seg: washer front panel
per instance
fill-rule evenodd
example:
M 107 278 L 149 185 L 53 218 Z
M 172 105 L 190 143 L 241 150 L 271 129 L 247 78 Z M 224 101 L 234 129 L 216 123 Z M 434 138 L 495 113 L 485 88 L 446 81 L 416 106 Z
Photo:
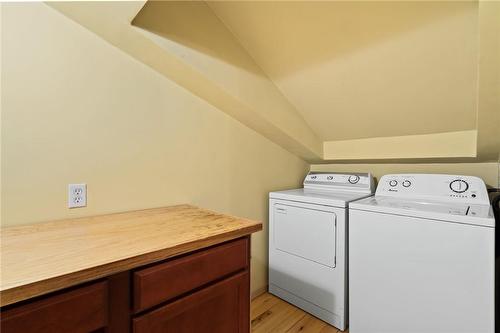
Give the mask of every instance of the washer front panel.
M 494 333 L 494 229 L 464 224 L 442 222 L 425 219 L 357 210 L 349 210 L 349 279 L 350 333 L 369 333 L 434 332 L 461 332 Z

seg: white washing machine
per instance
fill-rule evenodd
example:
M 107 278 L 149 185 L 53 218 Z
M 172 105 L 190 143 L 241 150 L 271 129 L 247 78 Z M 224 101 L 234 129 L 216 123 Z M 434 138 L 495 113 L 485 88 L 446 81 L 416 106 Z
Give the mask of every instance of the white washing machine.
M 363 173 L 349 174 L 310 172 L 304 180 L 304 188 L 270 193 L 269 218 L 269 292 L 301 308 L 319 318 L 342 330 L 346 329 L 347 295 L 346 275 L 347 271 L 347 206 L 350 201 L 366 197 L 373 193 L 373 180 L 370 174 Z
M 404 174 L 394 174 L 381 177 L 375 196 L 349 204 L 349 289 L 350 333 L 494 333 L 494 249 L 495 223 L 484 182 L 477 177 L 448 175 Z

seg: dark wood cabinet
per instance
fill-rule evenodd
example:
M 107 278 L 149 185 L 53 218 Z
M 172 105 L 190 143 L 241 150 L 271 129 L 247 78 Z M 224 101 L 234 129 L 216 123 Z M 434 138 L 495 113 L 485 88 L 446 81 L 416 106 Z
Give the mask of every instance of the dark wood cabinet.
M 211 333 L 249 333 L 249 296 L 248 292 L 249 276 L 247 271 L 221 281 L 178 300 L 138 317 L 133 320 L 133 333 L 161 333 L 165 332 L 188 333 L 198 332 Z
M 248 239 L 244 238 L 176 259 L 157 264 L 150 267 L 137 270 L 133 273 L 134 301 L 134 310 L 136 313 L 171 299 L 221 278 L 247 268 L 249 264 L 249 248 Z
M 250 289 L 249 282 L 250 238 L 245 237 L 231 241 L 133 270 L 122 272 L 96 282 L 77 287 L 2 308 L 0 315 L 0 332 L 5 333 L 97 333 L 154 333 L 158 332 L 193 333 L 248 333 L 250 326 L 249 317 Z
M 95 332 L 106 327 L 108 323 L 108 297 L 107 282 L 100 282 L 91 285 L 82 287 L 46 298 L 34 301 L 30 303 L 8 309 L 1 312 L 1 333 L 64 333 L 68 332 L 83 333 Z

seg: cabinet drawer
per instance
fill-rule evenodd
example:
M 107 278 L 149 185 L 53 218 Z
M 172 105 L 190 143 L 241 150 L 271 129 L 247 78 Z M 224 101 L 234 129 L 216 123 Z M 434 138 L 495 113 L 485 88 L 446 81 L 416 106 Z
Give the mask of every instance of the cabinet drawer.
M 238 271 L 247 267 L 249 263 L 249 242 L 248 238 L 244 238 L 211 248 L 189 255 L 134 272 L 133 277 L 134 299 L 134 311 L 138 312 L 173 298 L 231 273 Z
M 92 332 L 98 329 L 103 328 L 107 325 L 108 317 L 108 312 L 107 299 L 108 293 L 107 282 L 100 282 L 89 286 L 83 287 L 57 295 L 52 296 L 23 305 L 2 311 L 1 321 L 1 333 L 65 333 L 69 332 L 76 333 L 85 333 Z
M 161 333 L 165 332 L 186 333 L 204 332 L 223 333 L 248 333 L 250 328 L 249 295 L 249 274 L 247 270 L 198 291 L 148 313 L 133 319 L 133 333 Z

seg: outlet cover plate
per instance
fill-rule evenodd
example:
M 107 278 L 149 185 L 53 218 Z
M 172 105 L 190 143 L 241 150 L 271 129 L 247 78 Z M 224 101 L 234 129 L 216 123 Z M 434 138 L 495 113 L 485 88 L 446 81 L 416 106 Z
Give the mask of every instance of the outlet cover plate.
M 85 207 L 87 204 L 87 193 L 86 184 L 69 184 L 68 187 L 68 208 L 72 208 Z

